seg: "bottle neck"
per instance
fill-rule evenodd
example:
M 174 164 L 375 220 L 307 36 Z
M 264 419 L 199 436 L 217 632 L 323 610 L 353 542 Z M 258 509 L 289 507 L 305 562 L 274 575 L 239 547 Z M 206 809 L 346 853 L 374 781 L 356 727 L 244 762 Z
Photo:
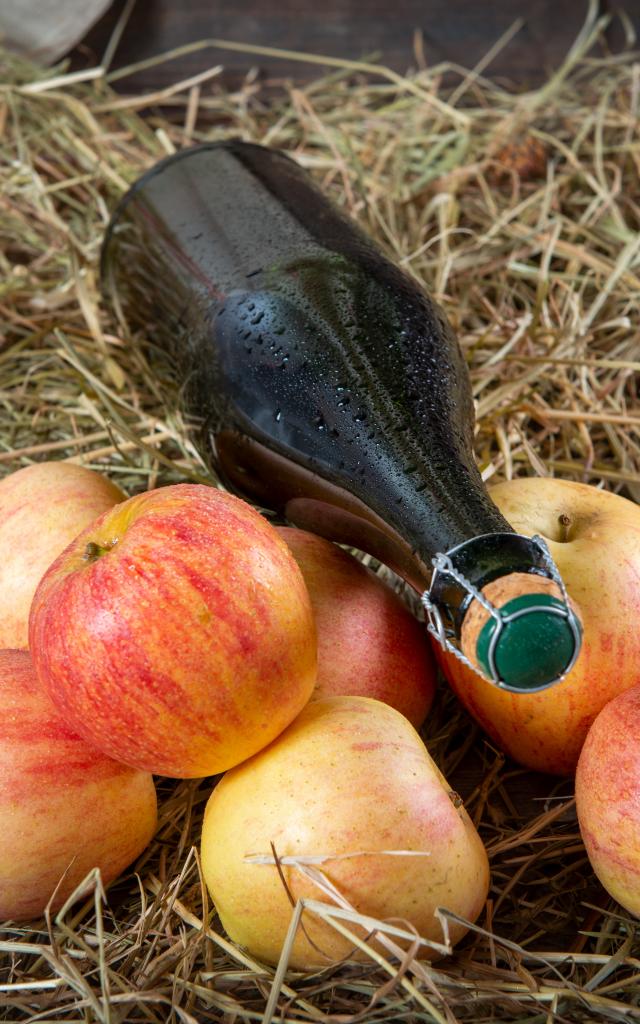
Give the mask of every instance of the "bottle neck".
M 461 466 L 459 475 L 449 477 L 452 487 L 462 477 L 459 490 L 442 498 L 436 483 L 423 474 L 433 473 L 428 466 L 414 475 L 409 486 L 406 478 L 376 461 L 368 463 L 366 480 L 354 479 L 350 473 L 330 466 L 313 469 L 292 454 L 277 451 L 272 442 L 256 437 L 254 425 L 247 421 L 241 430 L 209 431 L 205 442 L 221 477 L 227 486 L 241 495 L 285 515 L 290 522 L 333 541 L 366 551 L 391 568 L 420 594 L 429 586 L 433 574 L 432 559 L 437 554 L 460 548 L 477 533 L 478 523 L 482 523 L 485 531 L 512 538 L 511 528 L 485 493 L 464 483 L 465 468 Z M 509 556 L 504 559 L 504 571 L 509 572 Z
M 429 600 L 440 609 L 444 628 L 448 634 L 459 637 L 465 616 L 474 597 L 473 591 L 481 592 L 487 584 L 500 577 L 516 573 L 531 574 L 550 577 L 548 554 L 534 539 L 512 532 L 495 532 L 474 537 L 447 551 L 438 553 L 442 558 L 436 556 L 434 570 L 429 590 Z

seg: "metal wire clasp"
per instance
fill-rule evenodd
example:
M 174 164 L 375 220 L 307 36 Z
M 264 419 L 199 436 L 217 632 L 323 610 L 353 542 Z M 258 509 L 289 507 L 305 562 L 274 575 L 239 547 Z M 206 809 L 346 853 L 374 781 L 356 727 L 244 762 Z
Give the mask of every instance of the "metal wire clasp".
M 495 607 L 482 592 L 455 567 L 449 554 L 437 553 L 432 560 L 434 571 L 430 588 L 421 595 L 421 602 L 426 612 L 428 633 L 434 637 L 441 647 L 487 681 L 501 688 L 512 689 L 500 676 L 496 666 L 495 655 L 501 634 L 507 624 L 522 614 L 529 614 L 536 611 L 552 612 L 566 618 L 574 638 L 574 655 L 562 675 L 548 684 L 554 683 L 565 677 L 573 666 L 580 650 L 580 634 L 575 615 L 572 611 L 564 582 L 554 562 L 546 542 L 540 535 L 535 535 L 530 539 L 541 551 L 544 569 L 559 588 L 565 608 L 557 609 L 530 607 L 524 611 L 517 611 L 509 614 Z M 488 651 L 488 663 L 491 675 L 487 675 L 479 666 L 472 663 L 459 646 L 452 642 L 452 633 L 446 629 L 438 604 L 430 597 L 438 574 L 446 574 L 461 587 L 464 592 L 477 601 L 495 621 L 496 625 Z
M 446 573 L 461 586 L 464 591 L 480 602 L 498 622 L 500 618 L 499 611 L 488 600 L 464 575 L 454 568 L 452 561 L 449 555 L 445 553 L 437 553 L 432 560 L 434 571 L 430 588 L 422 594 L 420 599 L 427 617 L 427 632 L 432 635 L 444 650 L 451 654 L 473 671 L 489 682 L 496 684 L 499 680 L 490 678 L 478 667 L 472 663 L 459 647 L 453 644 L 446 630 L 438 604 L 431 599 L 430 593 L 438 573 Z

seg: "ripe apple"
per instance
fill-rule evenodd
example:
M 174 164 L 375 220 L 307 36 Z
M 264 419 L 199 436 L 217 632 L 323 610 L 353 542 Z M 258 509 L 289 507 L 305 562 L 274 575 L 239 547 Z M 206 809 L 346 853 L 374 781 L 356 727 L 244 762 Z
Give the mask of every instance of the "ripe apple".
M 606 702 L 640 681 L 640 631 L 637 624 L 640 613 L 640 507 L 623 497 L 581 483 L 549 478 L 525 478 L 502 483 L 490 489 L 491 497 L 513 528 L 526 536 L 543 535 L 570 595 L 579 609 L 584 629 L 582 648 L 576 664 L 564 680 L 540 693 L 506 693 L 488 682 L 433 644 L 443 670 L 458 697 L 499 747 L 524 766 L 560 775 L 574 772 L 588 729 Z
M 78 465 L 55 461 L 35 464 L 16 471 L 0 481 L 0 648 L 19 648 L 28 646 L 28 622 L 30 606 L 36 587 L 47 568 L 80 531 L 107 509 L 127 498 L 120 489 L 100 474 Z
M 30 622 L 30 643 L 37 672 L 68 724 L 106 753 L 134 767 L 169 776 L 196 777 L 220 772 L 248 757 L 275 738 L 304 706 L 314 689 L 316 668 L 316 642 L 312 611 L 302 575 L 289 550 L 274 528 L 244 501 L 205 485 L 180 484 L 157 489 L 134 497 L 104 514 L 75 540 L 47 571 L 34 597 Z
M 231 938 L 261 960 L 277 963 L 291 917 L 291 904 L 275 863 L 251 863 L 250 855 L 270 854 L 272 843 L 278 857 L 326 857 L 318 867 L 359 912 L 377 918 L 400 918 L 411 923 L 425 939 L 443 942 L 443 932 L 434 910 L 442 906 L 474 921 L 484 905 L 488 888 L 488 864 L 485 849 L 470 819 L 408 721 L 394 709 L 372 698 L 336 697 L 312 701 L 274 743 L 224 776 L 207 803 L 202 836 L 202 864 L 204 877 L 223 925 Z M 352 953 L 350 943 L 319 918 L 306 916 L 295 938 L 290 966 L 305 971 Z M 292 865 L 280 864 L 291 898 L 328 899 L 317 886 Z M 467 929 L 453 923 L 450 936 L 455 943 Z M 420 956 L 428 959 L 434 952 L 422 946 Z M 393 850 L 412 851 L 418 855 L 392 855 Z
M 576 806 L 581 833 L 593 869 L 607 891 L 629 912 L 640 917 L 640 686 L 635 686 L 616 697 L 603 708 L 590 729 L 581 752 L 576 773 Z
M 423 723 L 435 693 L 436 669 L 426 630 L 410 612 L 395 592 L 374 573 L 346 551 L 325 539 L 306 531 L 280 526 L 278 531 L 290 548 L 301 570 L 309 593 L 314 614 L 318 639 L 318 672 L 314 698 L 329 696 L 366 696 L 378 699 L 396 708 L 417 728 Z
M 26 921 L 42 915 L 55 891 L 51 909 L 58 909 L 92 868 L 99 867 L 105 885 L 117 877 L 148 845 L 156 829 L 156 794 L 151 774 L 130 769 L 105 756 L 68 729 L 36 677 L 28 650 L 1 650 L 0 655 L 0 839 L 0 920 Z

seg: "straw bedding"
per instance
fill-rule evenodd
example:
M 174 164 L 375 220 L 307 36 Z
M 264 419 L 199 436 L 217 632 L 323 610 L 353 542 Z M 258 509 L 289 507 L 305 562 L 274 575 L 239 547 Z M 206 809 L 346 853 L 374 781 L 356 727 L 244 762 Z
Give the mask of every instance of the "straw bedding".
M 101 302 L 97 270 L 100 243 L 110 210 L 127 185 L 158 158 L 196 141 L 236 136 L 289 150 L 386 250 L 443 304 L 469 363 L 477 412 L 476 454 L 487 482 L 522 475 L 550 475 L 584 481 L 640 501 L 640 338 L 636 319 L 640 294 L 640 64 L 632 50 L 614 58 L 597 43 L 602 26 L 592 13 L 564 65 L 543 87 L 521 95 L 462 68 L 420 66 L 403 78 L 375 65 L 338 63 L 307 87 L 287 86 L 266 96 L 254 75 L 234 94 L 217 84 L 223 48 L 212 49 L 211 72 L 152 97 L 113 93 L 107 68 L 85 82 L 60 70 L 42 72 L 4 53 L 0 107 L 2 193 L 0 199 L 0 475 L 42 459 L 65 459 L 96 468 L 132 493 L 178 480 L 212 481 L 175 403 L 164 404 L 141 345 L 124 336 Z M 332 965 L 312 976 L 269 970 L 227 941 L 200 880 L 197 850 L 203 808 L 214 781 L 159 781 L 160 825 L 156 838 L 137 864 L 104 895 L 98 877 L 88 877 L 81 901 L 30 927 L 0 926 L 0 1018 L 19 1021 L 184 1022 L 225 1021 L 504 1021 L 533 1024 L 640 1019 L 640 950 L 636 923 L 609 898 L 592 875 L 578 832 L 570 780 L 527 773 L 494 749 L 443 685 L 423 733 L 430 750 L 465 803 L 489 850 L 493 881 L 486 910 L 457 951 L 432 967 L 371 957 L 364 963 Z

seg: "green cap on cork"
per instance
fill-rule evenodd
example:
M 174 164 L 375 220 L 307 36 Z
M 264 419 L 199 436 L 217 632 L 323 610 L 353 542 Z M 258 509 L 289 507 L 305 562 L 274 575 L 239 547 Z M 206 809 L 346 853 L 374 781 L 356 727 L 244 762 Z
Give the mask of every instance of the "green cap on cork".
M 573 665 L 580 650 L 582 631 L 577 618 L 570 607 L 561 600 L 547 593 L 529 593 L 512 598 L 487 620 L 477 637 L 476 652 L 479 667 L 502 688 L 516 692 L 537 691 L 553 684 L 565 675 Z

